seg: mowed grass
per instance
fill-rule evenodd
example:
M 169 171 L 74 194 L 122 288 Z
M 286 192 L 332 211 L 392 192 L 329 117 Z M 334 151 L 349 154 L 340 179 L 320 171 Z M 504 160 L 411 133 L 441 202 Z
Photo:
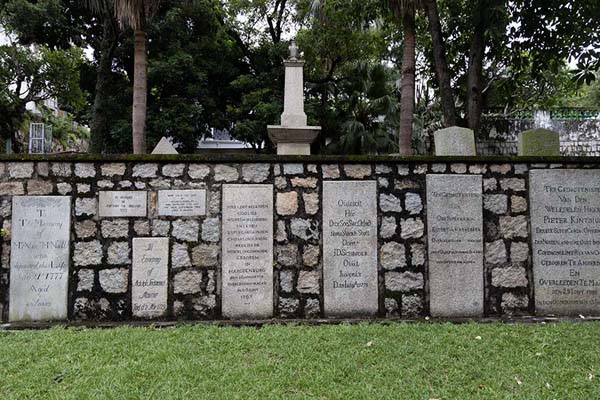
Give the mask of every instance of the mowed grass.
M 347 399 L 600 399 L 600 323 L 520 324 L 468 324 L 460 325 L 425 323 L 408 324 L 394 323 L 389 325 L 371 324 L 328 326 L 266 326 L 262 328 L 247 328 L 192 326 L 162 329 L 141 328 L 91 329 L 53 329 L 45 331 L 0 332 L 0 399 Z

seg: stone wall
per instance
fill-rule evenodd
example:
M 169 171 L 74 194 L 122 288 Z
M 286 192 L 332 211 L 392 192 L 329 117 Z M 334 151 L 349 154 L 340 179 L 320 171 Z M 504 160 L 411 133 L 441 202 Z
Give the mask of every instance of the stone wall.
M 324 317 L 322 187 L 323 181 L 376 181 L 378 210 L 378 293 L 380 317 L 412 317 L 429 315 L 426 174 L 458 174 L 481 175 L 483 183 L 484 293 L 484 316 L 534 315 L 532 254 L 529 219 L 528 172 L 532 169 L 599 169 L 600 165 L 567 160 L 562 164 L 543 164 L 536 160 L 509 161 L 477 159 L 455 162 L 424 159 L 364 158 L 356 162 L 317 158 L 299 159 L 264 158 L 256 162 L 223 159 L 213 163 L 199 158 L 166 159 L 150 158 L 138 162 L 123 160 L 85 162 L 68 160 L 5 161 L 0 163 L 0 222 L 6 233 L 2 244 L 0 278 L 0 314 L 4 322 L 8 320 L 11 219 L 12 196 L 57 195 L 71 197 L 71 260 L 68 289 L 68 317 L 72 320 L 102 320 L 119 321 L 132 319 L 132 239 L 147 237 L 170 237 L 167 319 L 221 319 L 221 257 L 222 219 L 221 191 L 224 184 L 273 184 L 274 317 L 283 318 L 319 318 Z M 190 217 L 159 216 L 157 210 L 157 192 L 163 189 L 206 189 L 206 215 Z M 100 217 L 98 211 L 99 191 L 135 190 L 148 192 L 148 217 Z

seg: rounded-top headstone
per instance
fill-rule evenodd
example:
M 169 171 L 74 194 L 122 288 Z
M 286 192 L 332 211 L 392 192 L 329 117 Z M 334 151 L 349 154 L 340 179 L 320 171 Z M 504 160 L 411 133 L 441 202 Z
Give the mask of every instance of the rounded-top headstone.
M 560 136 L 558 132 L 542 128 L 537 128 L 518 133 L 518 155 L 523 156 L 560 156 Z
M 471 129 L 453 126 L 434 132 L 435 152 L 437 156 L 476 156 L 476 151 L 474 133 Z

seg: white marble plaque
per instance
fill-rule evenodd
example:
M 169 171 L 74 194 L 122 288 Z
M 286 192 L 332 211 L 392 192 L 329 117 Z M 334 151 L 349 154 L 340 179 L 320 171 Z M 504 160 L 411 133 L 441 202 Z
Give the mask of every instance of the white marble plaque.
M 536 314 L 541 315 L 555 314 L 560 315 L 600 315 L 600 170 L 531 170 L 530 175 L 530 197 L 534 284 Z
M 223 185 L 222 205 L 223 209 L 222 266 L 222 313 L 225 318 L 270 318 L 273 314 L 273 185 L 251 185 Z
M 10 322 L 25 321 L 39 321 L 62 320 L 67 318 L 67 305 L 70 245 L 70 232 L 71 198 L 67 196 L 15 196 L 12 200 L 12 229 L 10 267 L 9 318 Z
M 147 214 L 147 191 L 99 191 L 99 217 L 145 217 Z
M 427 187 L 428 250 L 429 262 L 430 314 L 436 317 L 457 317 L 482 316 L 484 308 L 484 293 L 482 193 L 482 177 L 478 175 L 441 175 L 429 174 L 426 179 Z
M 158 214 L 162 216 L 202 216 L 206 214 L 206 190 L 162 190 L 158 191 Z
M 323 182 L 323 266 L 324 310 L 326 316 L 362 316 L 375 315 L 378 311 L 377 237 L 377 183 L 373 181 L 338 181 L 336 182 Z
M 168 286 L 168 268 L 169 238 L 133 238 L 132 290 L 132 312 L 135 317 L 146 318 L 157 318 L 165 315 L 167 310 Z

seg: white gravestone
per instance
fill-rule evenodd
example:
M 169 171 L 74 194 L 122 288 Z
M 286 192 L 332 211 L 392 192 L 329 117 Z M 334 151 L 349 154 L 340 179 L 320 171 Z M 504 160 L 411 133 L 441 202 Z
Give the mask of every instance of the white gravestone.
M 165 216 L 202 216 L 206 214 L 206 190 L 162 190 L 158 191 L 158 215 Z
M 10 269 L 9 318 L 10 322 L 23 321 L 39 321 L 62 320 L 67 318 L 68 275 L 69 271 L 71 198 L 60 196 L 14 196 L 12 207 L 12 227 Z
M 145 217 L 147 214 L 147 191 L 99 191 L 99 217 Z
M 531 170 L 530 175 L 530 195 L 533 266 L 536 314 L 541 315 L 553 314 L 558 315 L 600 315 L 600 174 L 598 170 Z
M 157 318 L 165 315 L 167 310 L 168 288 L 168 272 L 169 238 L 133 238 L 132 290 L 132 312 L 135 317 L 146 318 Z
M 430 312 L 433 317 L 474 317 L 483 315 L 484 300 L 483 235 L 482 198 L 482 177 L 478 175 L 441 175 L 429 174 L 427 178 L 427 200 Z
M 340 182 L 323 182 L 323 264 L 324 310 L 326 316 L 338 316 L 373 315 L 378 312 L 377 235 L 377 183 L 373 181 L 342 181 Z
M 273 185 L 223 185 L 222 274 L 222 313 L 225 318 L 270 318 L 273 314 Z

